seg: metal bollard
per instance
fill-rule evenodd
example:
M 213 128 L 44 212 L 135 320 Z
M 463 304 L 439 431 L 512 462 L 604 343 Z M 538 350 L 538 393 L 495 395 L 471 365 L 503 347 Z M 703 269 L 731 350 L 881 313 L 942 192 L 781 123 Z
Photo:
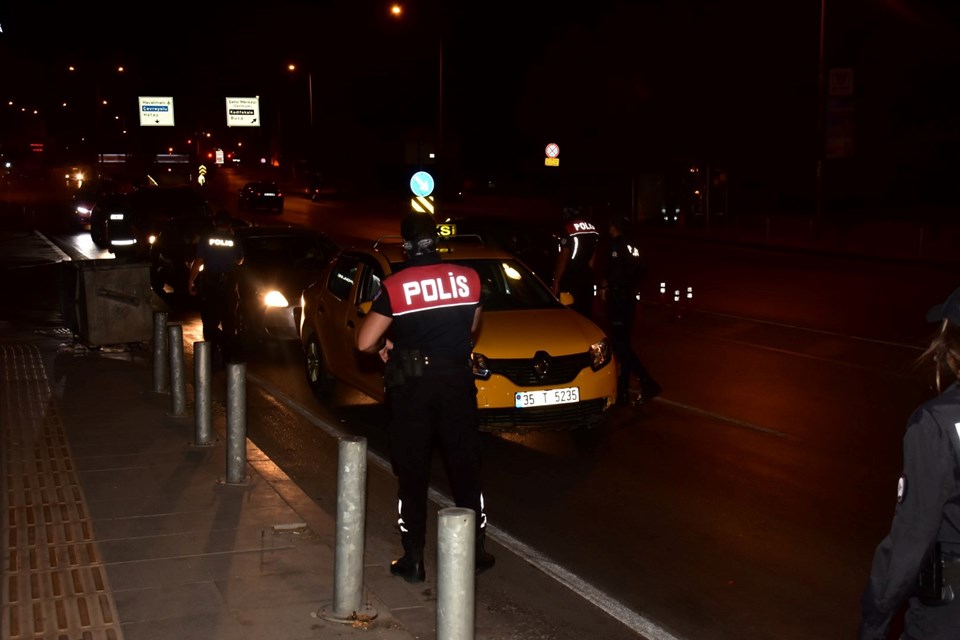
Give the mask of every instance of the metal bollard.
M 227 459 L 226 483 L 239 484 L 245 483 L 246 477 L 246 366 L 242 363 L 232 363 L 227 365 L 227 413 L 226 417 L 227 445 L 226 449 Z
M 475 560 L 476 546 L 475 513 L 472 509 L 452 507 L 439 510 L 438 518 L 438 558 L 436 626 L 438 640 L 473 640 L 475 631 Z
M 195 445 L 202 446 L 212 445 L 211 439 L 212 431 L 211 376 L 212 378 L 211 347 L 210 342 L 198 341 L 194 343 L 195 385 Z
M 177 417 L 187 416 L 186 401 L 186 393 L 184 369 L 183 329 L 181 324 L 171 324 L 167 326 L 170 368 L 172 409 L 170 415 Z
M 153 391 L 157 393 L 169 393 L 168 364 L 166 329 L 168 316 L 167 312 L 158 311 L 154 313 L 153 338 L 153 363 L 154 385 Z
M 339 461 L 337 507 L 337 522 L 335 548 L 335 577 L 333 595 L 333 616 L 342 619 L 353 618 L 361 610 L 362 602 L 366 497 L 367 443 L 365 437 L 344 437 L 339 440 Z M 368 618 L 370 613 L 364 612 Z

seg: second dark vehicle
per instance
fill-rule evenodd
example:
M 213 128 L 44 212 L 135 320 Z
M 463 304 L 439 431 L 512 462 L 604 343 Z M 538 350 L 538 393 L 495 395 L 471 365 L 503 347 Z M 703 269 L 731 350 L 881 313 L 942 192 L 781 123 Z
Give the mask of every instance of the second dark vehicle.
M 239 312 L 240 335 L 245 344 L 251 345 L 265 339 L 288 340 L 299 340 L 299 330 L 302 291 L 318 277 L 322 269 L 338 251 L 336 243 L 323 233 L 305 228 L 279 225 L 238 227 L 235 232 L 243 247 L 244 261 L 238 270 L 240 299 Z
M 277 183 L 270 181 L 253 181 L 245 184 L 240 190 L 239 209 L 266 209 L 282 213 L 284 206 L 284 196 Z

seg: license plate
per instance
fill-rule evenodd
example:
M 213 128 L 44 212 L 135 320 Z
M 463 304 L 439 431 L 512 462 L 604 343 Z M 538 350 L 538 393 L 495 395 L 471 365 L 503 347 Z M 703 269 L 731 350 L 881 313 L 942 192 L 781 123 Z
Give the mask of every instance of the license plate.
M 579 387 L 569 387 L 567 388 L 562 388 L 521 392 L 515 393 L 515 404 L 516 408 L 524 408 L 537 407 L 579 402 Z

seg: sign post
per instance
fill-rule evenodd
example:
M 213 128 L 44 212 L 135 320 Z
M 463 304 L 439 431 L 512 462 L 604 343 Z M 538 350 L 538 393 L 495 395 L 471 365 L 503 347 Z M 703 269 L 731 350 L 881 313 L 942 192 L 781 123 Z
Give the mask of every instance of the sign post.
M 411 190 L 414 196 L 411 200 L 411 209 L 416 212 L 422 212 L 431 214 L 435 213 L 434 199 L 432 195 L 435 185 L 432 175 L 425 171 L 418 171 L 412 177 L 410 183 Z
M 259 101 L 259 97 L 226 97 L 226 123 L 228 127 L 239 126 L 247 126 L 260 127 Z
M 558 144 L 554 143 L 549 143 L 545 149 L 545 158 L 544 162 L 545 166 L 552 166 L 556 167 L 559 166 L 559 157 L 560 149 Z
M 139 97 L 140 117 L 140 126 L 174 126 L 174 110 L 172 97 Z

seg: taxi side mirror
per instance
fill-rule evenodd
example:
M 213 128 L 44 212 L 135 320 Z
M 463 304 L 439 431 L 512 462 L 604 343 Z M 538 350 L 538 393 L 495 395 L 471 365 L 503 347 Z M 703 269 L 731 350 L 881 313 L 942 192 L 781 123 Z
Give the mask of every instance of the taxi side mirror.
M 574 297 L 571 293 L 567 292 L 560 292 L 559 297 L 559 301 L 565 306 L 570 307 L 574 302 Z
M 372 301 L 364 301 L 359 304 L 357 308 L 358 310 L 358 315 L 362 317 L 368 314 L 372 307 Z

